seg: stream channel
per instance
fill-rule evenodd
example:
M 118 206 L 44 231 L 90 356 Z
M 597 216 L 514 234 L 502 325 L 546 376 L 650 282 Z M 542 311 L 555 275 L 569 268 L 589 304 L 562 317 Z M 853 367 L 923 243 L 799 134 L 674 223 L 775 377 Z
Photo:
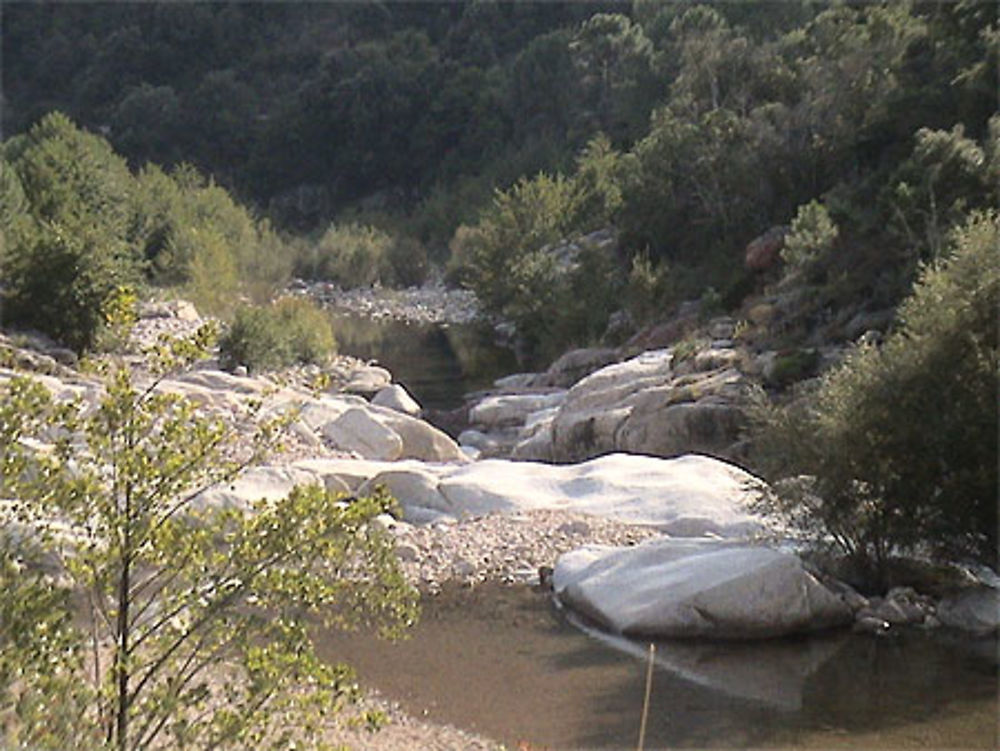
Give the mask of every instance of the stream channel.
M 645 748 L 720 748 L 955 749 L 1000 747 L 997 639 L 902 628 L 884 637 L 840 631 L 808 637 L 748 643 L 659 642 Z M 388 643 L 366 634 L 323 633 L 319 650 L 328 660 L 345 660 L 357 669 L 363 683 L 402 705 L 411 715 L 480 733 L 516 749 L 636 749 L 645 681 L 647 645 L 603 634 L 576 621 L 554 605 L 548 593 L 534 588 L 489 583 L 475 587 L 453 586 L 424 599 L 422 619 L 404 642 Z M 467 326 L 440 327 L 357 320 L 350 336 L 338 322 L 341 352 L 382 362 L 424 405 L 444 409 L 460 405 L 463 392 L 487 387 L 494 378 L 519 369 L 513 354 L 498 347 L 482 332 Z

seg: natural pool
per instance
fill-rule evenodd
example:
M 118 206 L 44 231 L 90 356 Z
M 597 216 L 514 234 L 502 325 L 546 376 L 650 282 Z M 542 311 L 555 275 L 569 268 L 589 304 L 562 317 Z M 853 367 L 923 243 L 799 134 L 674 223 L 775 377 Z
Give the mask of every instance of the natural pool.
M 674 747 L 899 748 L 998 748 L 996 640 L 946 639 L 943 634 L 907 631 L 890 638 L 840 632 L 811 638 L 747 644 L 658 644 L 646 749 Z M 472 589 L 456 586 L 424 601 L 424 616 L 408 640 L 393 645 L 361 634 L 324 634 L 320 651 L 329 659 L 345 659 L 358 669 L 363 682 L 402 704 L 411 714 L 480 733 L 515 748 L 523 741 L 538 749 L 623 749 L 636 747 L 645 676 L 645 645 L 595 636 L 574 626 L 546 595 L 532 588 L 489 584 Z
M 885 638 L 841 632 L 812 638 L 748 644 L 659 644 L 646 748 L 689 747 L 888 749 L 998 748 L 997 640 L 948 639 L 944 634 L 907 631 Z M 392 645 L 361 634 L 326 633 L 320 650 L 329 660 L 344 660 L 356 667 L 364 683 L 401 704 L 410 714 L 477 732 L 516 748 L 524 740 L 534 749 L 635 749 L 644 689 L 646 645 L 608 637 L 581 627 L 553 606 L 548 595 L 529 588 L 490 584 L 471 589 L 455 587 L 424 601 L 424 616 L 409 640 Z M 522 369 L 511 351 L 495 344 L 489 331 L 468 325 L 440 327 L 339 315 L 334 318 L 341 352 L 381 362 L 427 407 L 446 410 L 461 405 L 465 392 L 487 388 L 495 378 Z
M 434 325 L 409 323 L 393 320 L 378 321 L 354 315 L 333 313 L 332 318 L 340 352 L 368 360 L 376 360 L 392 372 L 395 380 L 405 386 L 425 408 L 446 410 L 461 406 L 465 393 L 490 387 L 495 379 L 519 370 L 519 365 L 513 351 L 496 343 L 492 330 L 473 324 Z

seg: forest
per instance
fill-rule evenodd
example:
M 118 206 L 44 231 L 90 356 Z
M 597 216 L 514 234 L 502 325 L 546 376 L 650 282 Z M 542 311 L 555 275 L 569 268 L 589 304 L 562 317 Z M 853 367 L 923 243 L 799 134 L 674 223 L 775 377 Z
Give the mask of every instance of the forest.
M 659 311 L 709 290 L 731 307 L 748 288 L 747 274 L 727 259 L 766 229 L 789 225 L 803 206 L 839 230 L 827 274 L 852 277 L 838 287 L 893 303 L 908 291 L 919 263 L 936 258 L 948 228 L 970 211 L 995 204 L 997 30 L 992 5 L 982 2 L 811 3 L 663 3 L 639 0 L 626 3 L 413 3 L 7 4 L 3 14 L 5 163 L 16 163 L 19 138 L 53 110 L 111 144 L 118 173 L 132 172 L 153 201 L 165 202 L 166 184 L 209 180 L 219 202 L 223 191 L 248 207 L 248 218 L 285 242 L 264 277 L 317 271 L 294 259 L 325 235 L 378 259 L 339 271 L 344 283 L 419 284 L 431 266 L 447 266 L 452 280 L 472 286 L 492 311 L 524 323 L 565 306 L 585 280 L 561 281 L 536 252 L 541 246 L 614 225 L 622 237 L 616 259 L 595 259 L 580 272 L 611 281 L 588 311 L 571 310 L 531 338 L 582 342 L 600 332 L 630 274 L 652 300 L 639 306 Z M 152 282 L 180 281 L 191 272 L 166 271 L 158 247 L 170 233 L 162 227 L 128 237 Z
M 351 676 L 314 658 L 304 615 L 333 607 L 343 621 L 400 632 L 416 620 L 416 591 L 405 582 L 388 533 L 375 522 L 402 511 L 381 489 L 369 499 L 299 488 L 255 517 L 228 508 L 199 527 L 176 515 L 175 495 L 237 477 L 294 419 L 273 417 L 250 433 L 100 365 L 100 408 L 56 403 L 44 388 L 17 377 L 23 342 L 40 333 L 73 367 L 122 356 L 141 301 L 188 300 L 214 322 L 188 343 L 161 343 L 151 354 L 155 384 L 213 354 L 224 384 L 297 365 L 321 370 L 338 347 L 327 310 L 297 290 L 471 289 L 488 331 L 513 331 L 519 355 L 548 366 L 574 347 L 614 353 L 609 362 L 622 366 L 648 350 L 670 347 L 670 391 L 688 407 L 708 378 L 696 361 L 729 363 L 738 380 L 737 453 L 721 455 L 772 483 L 758 504 L 849 559 L 870 591 L 888 592 L 896 554 L 996 566 L 1000 132 L 997 4 L 983 0 L 510 2 L 15 2 L 3 2 L 0 102 L 0 489 L 43 517 L 53 508 L 98 538 L 67 571 L 98 594 L 115 645 L 94 692 L 78 681 L 85 646 L 73 624 L 70 589 L 25 567 L 4 531 L 0 564 L 0 726 L 11 715 L 38 733 L 38 747 L 59 748 L 83 715 L 101 718 L 89 736 L 94 748 L 148 748 L 169 731 L 179 744 L 285 748 L 281 715 L 266 709 L 273 693 L 312 711 L 356 690 Z M 249 677 L 210 726 L 170 720 L 212 704 L 195 680 L 202 665 L 177 651 L 196 632 L 169 616 L 185 610 L 222 625 L 193 649 L 240 650 Z M 162 653 L 138 680 L 130 659 L 129 624 Z M 141 605 L 177 595 L 151 625 L 129 612 L 131 593 L 158 581 Z M 138 587 L 130 577 L 137 560 L 156 573 Z M 324 569 L 331 561 L 359 578 L 348 583 Z M 464 460 L 458 444 L 441 431 L 434 439 Z M 297 691 L 305 684 L 330 690 L 315 701 Z M 65 697 L 65 712 L 51 713 L 52 696 Z M 725 334 L 699 337 L 721 318 Z M 369 403 L 351 395 L 354 420 Z M 603 445 L 575 461 L 620 450 Z M 623 413 L 614 402 L 597 421 Z M 271 607 L 287 620 L 257 617 Z M 594 438 L 594 415 L 580 434 Z

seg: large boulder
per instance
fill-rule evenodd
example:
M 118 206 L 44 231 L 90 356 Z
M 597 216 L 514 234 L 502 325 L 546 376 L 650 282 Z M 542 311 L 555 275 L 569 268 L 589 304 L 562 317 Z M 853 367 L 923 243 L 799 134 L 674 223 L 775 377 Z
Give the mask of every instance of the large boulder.
M 1000 590 L 990 586 L 978 585 L 946 597 L 938 604 L 936 614 L 941 623 L 949 627 L 980 634 L 997 633 L 1000 628 Z
M 403 450 L 403 441 L 397 433 L 375 417 L 367 410 L 352 407 L 335 419 L 324 424 L 320 429 L 324 438 L 335 447 L 342 450 L 356 453 L 363 458 L 381 460 L 393 460 L 401 457 Z
M 451 462 L 464 463 L 469 460 L 454 440 L 444 432 L 424 421 L 386 408 L 373 406 L 368 409 L 373 418 L 398 435 L 402 444 L 398 458 L 419 460 L 429 462 Z
M 560 557 L 555 567 L 554 586 L 560 601 L 611 631 L 629 636 L 663 638 L 760 639 L 815 631 L 852 622 L 851 608 L 805 569 L 797 556 L 770 548 L 712 540 L 685 540 L 657 538 L 631 548 L 586 547 Z
M 532 385 L 538 387 L 549 387 L 568 388 L 584 377 L 605 366 L 616 362 L 621 359 L 619 350 L 611 348 L 582 348 L 568 351 L 555 360 L 544 373 L 537 374 L 532 381 Z
M 748 508 L 759 480 L 734 466 L 709 457 L 692 455 L 669 459 L 621 454 L 613 454 L 575 465 L 558 465 L 490 459 L 460 467 L 441 476 L 439 490 L 458 513 L 474 515 L 500 510 L 561 509 L 613 518 L 632 523 L 652 525 L 668 533 L 678 535 L 700 535 L 709 533 L 725 537 L 743 537 L 762 530 L 761 519 Z
M 507 426 L 522 425 L 532 413 L 560 406 L 566 398 L 566 391 L 557 391 L 548 393 L 533 393 L 498 395 L 488 396 L 470 409 L 469 420 L 471 424 L 488 430 Z
M 745 376 L 732 365 L 733 359 L 712 351 L 712 356 L 692 357 L 675 369 L 674 352 L 668 349 L 648 352 L 626 361 L 602 368 L 573 386 L 552 422 L 552 457 L 559 462 L 573 462 L 616 451 L 624 451 L 670 457 L 689 452 L 701 452 L 722 458 L 737 457 L 747 383 Z
M 372 399 L 372 404 L 390 409 L 412 416 L 418 415 L 422 408 L 403 386 L 399 384 L 391 384 L 377 392 Z
M 235 508 L 245 510 L 258 500 L 276 500 L 285 496 L 297 485 L 325 484 L 318 473 L 303 467 L 279 466 L 260 466 L 246 469 L 232 481 L 214 486 L 199 493 L 192 502 L 192 509 L 212 508 L 217 509 Z
M 708 457 L 693 455 L 669 459 L 619 454 L 603 457 L 577 465 L 556 465 L 493 459 L 463 465 L 406 460 L 393 462 L 338 459 L 304 460 L 293 465 L 325 479 L 334 475 L 356 492 L 379 483 L 379 477 L 398 492 L 397 498 L 412 521 L 429 510 L 456 519 L 495 512 L 541 509 L 560 509 L 653 526 L 672 535 L 685 536 L 710 534 L 728 538 L 746 538 L 767 528 L 762 519 L 749 508 L 758 479 L 732 465 Z

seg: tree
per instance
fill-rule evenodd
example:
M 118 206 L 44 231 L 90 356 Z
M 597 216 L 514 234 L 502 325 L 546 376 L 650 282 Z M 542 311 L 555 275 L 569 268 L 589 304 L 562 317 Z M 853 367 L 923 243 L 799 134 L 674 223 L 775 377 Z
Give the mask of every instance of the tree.
M 16 499 L 17 513 L 71 584 L 92 649 L 85 672 L 74 672 L 76 686 L 88 688 L 73 738 L 48 736 L 45 727 L 21 726 L 21 738 L 55 747 L 107 747 L 120 751 L 156 748 L 287 748 L 299 741 L 321 748 L 317 733 L 323 719 L 355 690 L 349 668 L 325 664 L 315 656 L 307 626 L 316 620 L 343 627 L 371 626 L 390 636 L 398 633 L 416 617 L 416 593 L 404 581 L 389 537 L 373 518 L 394 508 L 387 495 L 347 499 L 317 487 L 298 487 L 282 500 L 250 503 L 248 508 L 217 508 L 198 503 L 198 491 L 233 477 L 239 469 L 263 455 L 280 422 L 261 422 L 251 441 L 235 442 L 239 429 L 198 413 L 188 400 L 160 391 L 158 381 L 139 389 L 124 367 L 108 372 L 99 404 L 55 404 L 39 383 L 19 377 L 6 382 L 0 402 L 0 477 L 4 497 Z M 198 339 L 158 351 L 160 366 L 173 366 L 203 350 L 205 332 Z M 0 614 L 7 611 L 22 588 L 0 593 Z M 33 687 L 15 683 L 4 688 L 20 692 Z M 5 655 L 11 646 L 9 633 L 3 633 Z M 57 706 L 62 694 L 46 699 Z
M 942 264 L 926 268 L 910 297 L 900 306 L 898 327 L 881 348 L 862 347 L 822 379 L 814 395 L 784 407 L 761 406 L 757 416 L 757 459 L 768 478 L 778 483 L 776 494 L 764 500 L 766 507 L 813 533 L 819 541 L 830 540 L 861 567 L 876 584 L 883 584 L 889 556 L 899 553 L 928 553 L 973 557 L 996 566 L 997 544 L 997 400 L 1000 359 L 996 315 L 1000 302 L 1000 227 L 995 213 L 974 215 L 952 235 L 951 254 Z
M 78 129 L 68 118 L 52 112 L 27 133 L 4 144 L 4 152 L 17 175 L 32 221 L 32 229 L 18 234 L 7 252 L 5 315 L 11 320 L 38 328 L 80 351 L 95 346 L 109 312 L 125 292 L 140 280 L 138 259 L 128 237 L 132 177 L 125 163 L 102 138 Z
M 595 128 L 608 134 L 616 141 L 630 140 L 636 136 L 648 117 L 652 98 L 648 87 L 652 85 L 652 45 L 638 25 L 622 14 L 597 13 L 583 24 L 568 46 L 580 73 L 582 87 L 592 111 Z

